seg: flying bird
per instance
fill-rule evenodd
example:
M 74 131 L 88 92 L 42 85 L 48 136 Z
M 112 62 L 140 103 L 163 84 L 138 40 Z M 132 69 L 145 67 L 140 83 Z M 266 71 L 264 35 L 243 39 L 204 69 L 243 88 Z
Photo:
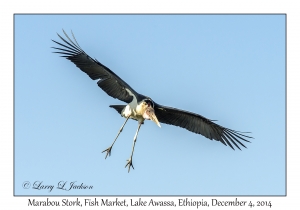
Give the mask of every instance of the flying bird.
M 124 123 L 121 127 L 116 137 L 110 146 L 101 153 L 106 152 L 105 160 L 110 155 L 113 146 L 128 120 L 131 119 L 138 121 L 138 127 L 134 136 L 131 154 L 124 168 L 128 167 L 128 173 L 131 167 L 134 169 L 133 164 L 133 154 L 139 130 L 145 120 L 150 120 L 157 124 L 157 126 L 161 127 L 160 123 L 163 123 L 181 127 L 197 134 L 200 134 L 209 139 L 218 141 L 222 143 L 226 146 L 229 145 L 234 151 L 234 146 L 241 150 L 240 146 L 246 147 L 242 142 L 250 142 L 248 139 L 253 137 L 245 135 L 246 132 L 241 132 L 226 128 L 217 124 L 211 120 L 195 113 L 158 104 L 149 97 L 141 94 L 136 91 L 116 74 L 97 60 L 92 58 L 84 52 L 77 42 L 72 31 L 73 41 L 63 29 L 66 39 L 57 34 L 62 41 L 62 43 L 52 40 L 61 47 L 51 47 L 59 51 L 54 52 L 59 54 L 74 63 L 78 68 L 84 72 L 93 80 L 98 80 L 97 85 L 110 96 L 126 103 L 126 105 L 110 105 L 110 107 L 115 109 L 120 115 L 126 119 Z

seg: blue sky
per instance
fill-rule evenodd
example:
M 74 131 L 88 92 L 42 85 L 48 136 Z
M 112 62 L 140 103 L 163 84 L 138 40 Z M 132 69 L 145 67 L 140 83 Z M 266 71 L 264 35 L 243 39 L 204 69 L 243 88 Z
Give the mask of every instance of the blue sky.
M 285 195 L 285 15 L 15 15 L 15 176 L 15 195 Z M 133 162 L 135 169 L 128 173 L 124 167 L 130 155 L 133 139 L 137 126 L 137 121 L 129 121 L 114 146 L 111 156 L 105 160 L 103 151 L 111 144 L 124 121 L 109 105 L 124 103 L 110 97 L 98 87 L 96 83 L 69 61 L 53 53 L 55 44 L 51 40 L 61 41 L 55 33 L 63 35 L 62 28 L 69 34 L 72 30 L 79 44 L 85 52 L 108 67 L 140 93 L 149 96 L 158 103 L 197 113 L 210 119 L 218 120 L 218 124 L 238 131 L 250 131 L 254 139 L 242 151 L 230 149 L 219 142 L 210 140 L 181 128 L 163 124 L 161 129 L 148 120 L 141 128 L 136 144 Z M 22 184 L 27 181 L 33 184 L 37 180 L 44 185 L 56 185 L 61 181 L 81 183 L 94 186 L 92 190 L 77 190 L 66 191 L 57 189 L 49 190 L 23 189 Z

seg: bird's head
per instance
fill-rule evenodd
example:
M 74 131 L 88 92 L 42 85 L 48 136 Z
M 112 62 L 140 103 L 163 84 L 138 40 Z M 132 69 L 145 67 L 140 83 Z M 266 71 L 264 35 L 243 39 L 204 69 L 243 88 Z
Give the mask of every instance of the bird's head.
M 161 127 L 159 122 L 155 114 L 154 108 L 154 104 L 152 100 L 148 99 L 145 99 L 143 100 L 141 105 L 142 105 L 144 111 L 143 116 L 144 119 L 152 120 L 154 122 L 160 127 Z

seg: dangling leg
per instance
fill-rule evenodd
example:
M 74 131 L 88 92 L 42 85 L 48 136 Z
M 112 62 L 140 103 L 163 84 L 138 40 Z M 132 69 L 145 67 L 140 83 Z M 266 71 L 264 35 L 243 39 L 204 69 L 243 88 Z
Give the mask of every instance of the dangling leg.
M 123 124 L 119 131 L 119 132 L 116 137 L 113 143 L 111 143 L 113 144 L 101 153 L 106 152 L 106 153 L 105 160 L 109 154 L 110 157 L 111 151 L 111 150 L 114 144 L 121 132 L 122 132 L 123 128 L 127 122 L 129 118 L 129 115 L 126 119 L 125 123 Z
M 137 138 L 138 133 L 141 125 L 142 125 L 142 122 L 139 122 L 138 124 L 138 128 L 134 137 L 133 145 L 132 150 L 131 156 L 130 157 L 127 161 L 127 164 L 125 165 L 125 169 L 128 165 L 128 174 L 130 170 L 130 166 L 131 167 L 134 169 L 132 162 L 132 159 L 135 145 Z

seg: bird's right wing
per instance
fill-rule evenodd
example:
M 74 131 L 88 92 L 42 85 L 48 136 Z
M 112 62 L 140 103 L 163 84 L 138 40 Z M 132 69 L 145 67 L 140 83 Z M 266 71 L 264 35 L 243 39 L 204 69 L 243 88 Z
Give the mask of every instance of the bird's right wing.
M 58 33 L 58 35 L 62 40 L 65 43 L 63 44 L 53 40 L 52 41 L 59 45 L 63 47 L 63 48 L 52 47 L 60 51 L 54 53 L 64 54 L 61 56 L 66 58 L 71 61 L 79 68 L 89 76 L 92 80 L 100 79 L 97 84 L 103 90 L 110 96 L 118 99 L 127 103 L 131 102 L 133 98 L 127 90 L 129 90 L 132 94 L 137 95 L 137 92 L 133 89 L 124 81 L 112 71 L 108 68 L 95 59 L 92 58 L 83 51 L 77 42 L 72 32 L 74 41 L 71 40 L 67 34 L 63 31 L 68 41 L 60 36 Z
M 241 134 L 241 132 L 236 131 L 223 127 L 204 117 L 200 115 L 190 112 L 170 107 L 160 105 L 156 103 L 154 108 L 156 116 L 159 122 L 177 126 L 184 128 L 192 132 L 203 135 L 207 138 L 212 139 L 219 141 L 225 145 L 229 145 L 233 149 L 232 143 L 234 145 L 239 149 L 241 148 L 238 145 L 238 144 L 246 148 L 246 147 L 240 140 L 251 142 L 245 139 L 248 138 L 253 138 L 248 136 Z

